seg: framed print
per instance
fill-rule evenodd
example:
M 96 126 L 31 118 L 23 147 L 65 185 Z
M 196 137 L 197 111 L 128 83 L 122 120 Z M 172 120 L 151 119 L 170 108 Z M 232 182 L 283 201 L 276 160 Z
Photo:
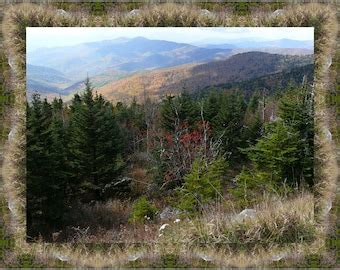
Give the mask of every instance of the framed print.
M 336 52 L 337 22 L 333 4 L 225 3 L 95 3 L 33 3 L 4 5 L 3 30 L 1 109 L 1 164 L 2 242 L 1 265 L 7 267 L 336 267 L 337 146 Z

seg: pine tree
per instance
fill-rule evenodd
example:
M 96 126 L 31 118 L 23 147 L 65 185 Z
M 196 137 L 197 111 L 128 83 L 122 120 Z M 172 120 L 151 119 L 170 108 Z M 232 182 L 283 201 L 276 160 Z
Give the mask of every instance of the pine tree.
M 185 128 L 194 129 L 197 122 L 200 118 L 200 114 L 198 105 L 188 93 L 184 92 L 180 96 L 174 97 L 176 96 L 169 96 L 163 101 L 161 105 L 161 109 L 162 127 L 169 132 L 173 132 L 177 129 L 185 127 Z
M 195 160 L 193 163 L 191 172 L 184 176 L 184 182 L 183 187 L 179 189 L 179 193 L 181 198 L 179 204 L 179 208 L 191 212 L 195 212 L 203 209 L 204 204 L 205 204 L 220 196 L 222 176 L 225 171 L 227 164 L 224 158 L 218 158 L 206 166 L 204 161 L 199 159 Z
M 306 84 L 300 87 L 291 89 L 281 98 L 279 106 L 279 116 L 285 124 L 290 126 L 296 132 L 298 132 L 300 145 L 299 144 L 300 167 L 301 169 L 299 181 L 305 180 L 311 187 L 314 183 L 314 117 L 313 100 L 310 87 L 309 89 Z
M 244 117 L 246 106 L 244 98 L 239 92 L 234 92 L 230 94 L 224 94 L 221 98 L 221 105 L 218 113 L 213 121 L 213 128 L 216 138 L 221 138 L 223 143 L 223 149 L 225 153 L 229 156 L 231 160 L 237 160 L 239 157 L 239 152 L 238 148 L 242 145 L 242 134 L 244 122 Z
M 50 175 L 50 184 L 53 188 L 53 193 L 49 199 L 53 202 L 49 205 L 49 210 L 54 213 L 55 218 L 58 218 L 61 223 L 62 218 L 65 214 L 66 210 L 67 192 L 67 179 L 68 175 L 67 156 L 66 146 L 67 142 L 66 135 L 66 129 L 64 117 L 64 112 L 63 103 L 61 99 L 54 99 L 52 103 L 52 111 L 50 129 L 51 140 L 50 151 L 50 164 L 51 168 Z
M 69 132 L 69 142 L 68 146 L 69 150 L 69 162 L 71 170 L 71 174 L 70 177 L 72 178 L 71 185 L 72 194 L 78 196 L 87 192 L 88 192 L 88 189 L 92 188 L 91 173 L 93 169 L 92 158 L 95 145 L 94 122 L 93 100 L 92 93 L 92 89 L 88 78 L 85 82 L 86 89 L 82 97 L 76 94 L 72 101 L 71 110 Z
M 121 171 L 122 161 L 121 157 L 122 151 L 122 135 L 117 125 L 113 112 L 113 107 L 100 95 L 93 96 L 93 90 L 89 78 L 85 82 L 86 89 L 82 97 L 75 96 L 71 108 L 69 139 L 70 165 L 72 170 L 71 176 L 73 180 L 73 192 L 85 200 L 100 200 L 104 199 L 104 190 L 116 181 L 120 169 Z
M 193 97 L 189 95 L 190 94 L 184 91 L 177 99 L 178 99 L 179 107 L 179 118 L 181 122 L 186 124 L 189 128 L 189 129 L 193 129 L 195 126 L 196 122 L 199 118 L 199 109 L 197 105 L 197 102 L 194 101 Z
M 177 102 L 175 96 L 167 96 L 165 100 L 164 99 L 161 105 L 161 121 L 162 127 L 166 130 L 170 132 L 175 130 L 177 125 L 179 124 L 179 107 Z
M 220 109 L 221 105 L 221 99 L 222 93 L 218 93 L 217 90 L 214 90 L 210 91 L 208 96 L 205 100 L 204 105 L 204 113 L 206 120 L 207 121 L 211 123 L 214 122 L 215 118 L 217 115 Z
M 122 134 L 114 116 L 112 105 L 108 102 L 100 95 L 96 95 L 94 99 L 96 126 L 96 145 L 95 168 L 94 173 L 95 185 L 99 187 L 102 192 L 105 186 L 111 184 L 118 175 L 120 174 L 124 164 L 123 159 L 124 141 Z M 119 192 L 123 192 L 122 188 L 128 188 L 120 185 L 115 188 L 116 196 Z
M 281 121 L 276 121 L 275 123 L 268 125 L 266 133 L 256 144 L 256 145 L 248 149 L 248 155 L 250 159 L 256 166 L 257 170 L 270 172 L 273 180 L 279 183 L 286 182 L 293 185 L 295 184 L 299 177 L 300 166 L 299 161 L 300 158 L 299 147 L 300 142 L 298 133 Z
M 46 99 L 42 102 L 39 95 L 34 94 L 32 98 L 32 105 L 27 104 L 27 195 L 27 228 L 29 236 L 37 236 L 38 231 L 44 233 L 51 226 L 55 229 L 62 225 L 62 213 L 64 206 L 63 196 L 59 191 L 62 185 L 56 171 L 58 169 L 55 165 L 54 154 L 60 150 L 54 148 L 53 140 L 52 117 L 52 108 Z

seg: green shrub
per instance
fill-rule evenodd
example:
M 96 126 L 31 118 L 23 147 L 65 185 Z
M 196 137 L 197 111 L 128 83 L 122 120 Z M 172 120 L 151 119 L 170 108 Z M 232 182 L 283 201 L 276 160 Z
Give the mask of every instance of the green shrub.
M 142 223 L 146 220 L 153 220 L 155 217 L 158 209 L 157 209 L 155 205 L 149 202 L 145 196 L 141 196 L 133 205 L 131 215 L 129 219 L 129 223 L 134 223 L 138 222 Z
M 203 160 L 195 160 L 192 166 L 191 172 L 187 174 L 184 178 L 184 183 L 183 188 L 179 189 L 180 201 L 178 207 L 183 210 L 193 213 L 198 211 L 202 209 L 202 206 L 218 196 L 220 196 L 221 186 L 221 180 L 227 166 L 226 162 L 224 158 L 218 158 L 206 166 Z
M 268 191 L 273 192 L 274 186 L 271 179 L 271 175 L 269 173 L 256 170 L 251 171 L 243 169 L 240 174 L 236 178 L 236 187 L 229 190 L 230 193 L 233 197 L 233 201 L 238 208 L 245 208 L 250 206 L 256 203 L 259 198 L 262 198 L 262 193 Z
M 278 195 L 284 196 L 293 191 L 293 188 L 286 184 L 278 185 L 276 178 L 272 174 L 268 172 L 257 170 L 259 169 L 249 170 L 243 169 L 240 174 L 236 178 L 236 187 L 229 190 L 230 193 L 233 197 L 233 201 L 238 208 L 245 208 L 253 205 L 260 202 L 263 198 L 263 193 L 274 193 Z

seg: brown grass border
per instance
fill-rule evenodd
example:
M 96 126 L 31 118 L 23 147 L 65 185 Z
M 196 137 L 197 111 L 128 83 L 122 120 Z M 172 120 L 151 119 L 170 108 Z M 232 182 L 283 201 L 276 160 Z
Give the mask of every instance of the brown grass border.
M 9 118 L 11 131 L 5 143 L 2 168 L 3 194 L 8 204 L 9 213 L 6 218 L 6 224 L 14 239 L 16 253 L 29 253 L 41 258 L 56 258 L 60 260 L 67 260 L 71 265 L 80 266 L 124 266 L 130 261 L 131 255 L 137 252 L 152 261 L 159 259 L 162 255 L 159 247 L 148 247 L 141 250 L 133 246 L 127 248 L 123 251 L 112 247 L 108 250 L 89 253 L 85 246 L 74 248 L 67 244 L 60 245 L 39 243 L 35 244 L 26 244 L 25 209 L 25 112 L 26 108 L 25 71 L 25 26 L 32 26 L 148 26 L 221 26 L 227 27 L 248 26 L 265 26 L 280 27 L 315 26 L 315 32 L 315 117 L 316 133 L 315 137 L 316 155 L 315 169 L 317 180 L 315 191 L 315 217 L 318 222 L 318 229 L 321 233 L 318 239 L 308 250 L 318 251 L 324 248 L 325 237 L 328 227 L 328 213 L 332 206 L 336 193 L 338 173 L 335 148 L 335 144 L 330 135 L 330 128 L 332 119 L 326 103 L 327 96 L 330 89 L 330 73 L 329 68 L 335 52 L 337 28 L 337 23 L 334 5 L 314 4 L 305 4 L 289 6 L 277 13 L 257 12 L 242 16 L 226 12 L 222 13 L 204 13 L 197 6 L 190 4 L 169 4 L 147 5 L 143 7 L 135 14 L 117 12 L 113 11 L 103 16 L 98 16 L 76 11 L 65 13 L 51 6 L 45 5 L 21 4 L 6 7 L 3 28 L 6 52 L 11 71 L 10 89 L 16 98 L 10 110 Z M 236 254 L 233 259 L 217 263 L 221 266 L 234 265 L 230 262 L 244 261 L 238 266 L 259 266 L 270 262 L 270 258 L 259 260 L 254 257 Z M 300 244 L 289 249 L 291 253 L 307 249 Z M 183 256 L 193 256 L 189 250 L 180 250 Z M 203 252 L 211 253 L 211 249 L 207 249 Z

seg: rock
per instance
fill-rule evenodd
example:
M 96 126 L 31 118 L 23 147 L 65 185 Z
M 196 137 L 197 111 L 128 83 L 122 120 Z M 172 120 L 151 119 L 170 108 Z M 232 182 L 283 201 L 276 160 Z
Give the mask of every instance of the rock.
M 182 212 L 179 209 L 168 206 L 169 207 L 164 208 L 161 212 L 160 215 L 160 219 L 163 220 L 167 220 L 175 218 L 177 218 L 177 216 Z
M 330 200 L 326 202 L 325 209 L 326 213 L 329 213 L 332 208 L 332 201 Z
M 142 257 L 144 255 L 141 253 L 142 252 L 128 255 L 128 261 L 135 261 Z
M 285 253 L 278 253 L 280 254 L 273 255 L 272 258 L 273 261 L 279 261 L 287 256 L 287 254 Z
M 207 262 L 213 261 L 213 258 L 211 256 L 201 253 L 197 253 L 197 256 L 203 260 Z
M 11 141 L 14 139 L 16 132 L 16 127 L 13 127 L 10 131 L 8 135 L 8 140 Z
M 61 9 L 57 9 L 56 13 L 59 15 L 64 16 L 68 16 L 68 14 L 65 10 Z
M 55 257 L 61 261 L 65 262 L 69 260 L 70 259 L 66 256 L 61 254 L 56 253 L 58 254 L 55 254 Z
M 168 225 L 169 227 L 169 224 L 164 224 L 159 228 L 159 232 L 160 231 L 164 230 Z
M 14 212 L 14 206 L 12 202 L 10 200 L 8 203 L 8 208 L 13 214 Z
M 326 66 L 325 65 L 326 69 L 329 69 L 332 64 L 332 58 L 330 57 L 327 59 Z
M 330 141 L 332 140 L 332 134 L 329 129 L 325 128 L 324 132 L 327 140 Z
M 256 217 L 256 210 L 252 209 L 245 209 L 242 211 L 237 215 L 236 216 L 234 220 L 235 221 L 244 221 L 246 219 L 251 219 Z
M 278 9 L 274 11 L 271 15 L 272 17 L 276 17 L 281 15 L 285 12 L 284 11 L 283 9 Z
M 211 14 L 211 12 L 210 11 L 206 9 L 202 9 L 200 12 L 200 14 L 206 16 L 210 16 Z
M 127 14 L 130 16 L 135 16 L 139 14 L 140 12 L 140 10 L 138 9 L 134 9 Z

